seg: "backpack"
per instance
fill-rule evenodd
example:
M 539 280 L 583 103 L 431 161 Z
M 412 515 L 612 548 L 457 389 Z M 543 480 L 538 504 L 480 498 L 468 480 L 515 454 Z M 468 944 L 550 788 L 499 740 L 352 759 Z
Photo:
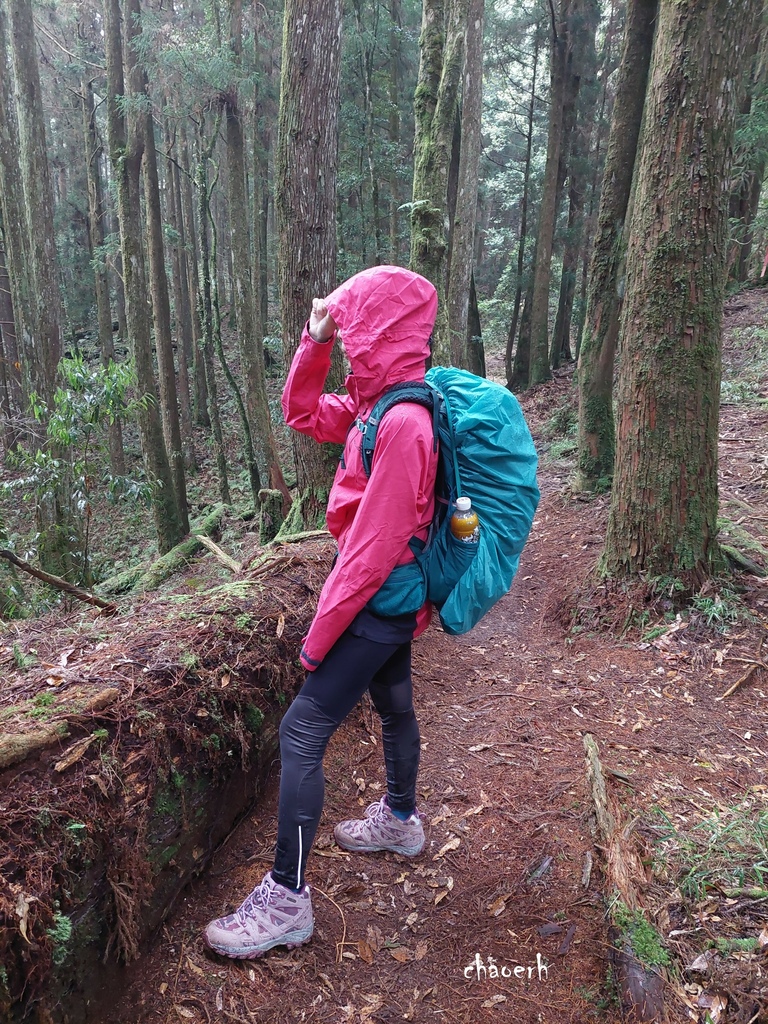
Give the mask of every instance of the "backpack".
M 440 453 L 436 487 L 435 514 L 426 544 L 415 537 L 410 543 L 416 561 L 396 567 L 368 606 L 375 614 L 390 616 L 415 612 L 428 598 L 438 610 L 443 629 L 450 634 L 462 634 L 471 629 L 510 588 L 538 504 L 539 492 L 536 481 L 537 455 L 517 399 L 503 386 L 454 367 L 434 367 L 427 372 L 425 381 L 398 384 L 389 389 L 377 403 L 362 430 L 362 460 L 366 473 L 370 475 L 378 428 L 387 411 L 399 402 L 413 402 L 432 410 L 435 437 Z M 453 537 L 449 525 L 455 499 L 468 495 L 480 519 L 479 543 L 465 543 Z

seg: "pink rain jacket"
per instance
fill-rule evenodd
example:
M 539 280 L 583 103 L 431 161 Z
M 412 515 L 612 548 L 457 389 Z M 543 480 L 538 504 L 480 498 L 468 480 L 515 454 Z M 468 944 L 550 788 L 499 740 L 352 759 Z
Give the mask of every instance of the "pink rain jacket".
M 312 672 L 397 565 L 414 559 L 408 544 L 413 535 L 425 540 L 434 513 L 434 493 L 437 465 L 431 412 L 408 402 L 391 408 L 378 431 L 370 478 L 364 472 L 361 455 L 362 435 L 356 424 L 367 419 L 380 396 L 395 383 L 423 380 L 437 307 L 436 289 L 425 278 L 397 266 L 378 266 L 355 275 L 326 297 L 326 306 L 339 327 L 352 372 L 345 381 L 346 395 L 322 393 L 330 367 L 332 342 L 316 343 L 305 328 L 281 398 L 287 424 L 321 442 L 344 443 L 344 451 L 328 500 L 327 525 L 338 544 L 339 556 L 320 594 L 317 610 L 300 655 L 304 667 Z M 417 614 L 416 636 L 427 627 L 432 613 L 428 602 Z

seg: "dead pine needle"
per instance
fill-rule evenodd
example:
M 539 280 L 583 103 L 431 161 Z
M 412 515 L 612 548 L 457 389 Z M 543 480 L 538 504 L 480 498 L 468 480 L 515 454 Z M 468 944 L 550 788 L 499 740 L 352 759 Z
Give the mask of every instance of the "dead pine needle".
M 341 916 L 343 929 L 341 940 L 336 943 L 336 963 L 341 963 L 343 956 L 343 950 L 345 945 L 357 945 L 346 941 L 347 928 L 345 915 L 341 907 L 331 896 L 321 889 L 315 886 L 316 891 L 318 892 L 331 902 L 336 908 Z

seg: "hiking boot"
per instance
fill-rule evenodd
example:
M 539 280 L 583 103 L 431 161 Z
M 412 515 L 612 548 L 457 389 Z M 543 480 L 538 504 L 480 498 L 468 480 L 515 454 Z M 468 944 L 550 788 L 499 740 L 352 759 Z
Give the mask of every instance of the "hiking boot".
M 370 805 L 366 810 L 364 820 L 349 820 L 339 823 L 334 830 L 334 837 L 339 846 L 350 851 L 370 852 L 377 851 L 389 851 L 408 856 L 416 856 L 423 850 L 425 843 L 425 835 L 420 817 L 417 812 L 412 813 L 406 821 L 402 821 L 393 814 L 384 795 L 379 802 Z
M 274 946 L 284 945 L 291 949 L 308 941 L 312 937 L 314 923 L 309 888 L 305 885 L 300 893 L 296 893 L 275 882 L 268 872 L 262 881 L 234 913 L 210 922 L 204 932 L 204 943 L 212 950 L 225 956 L 241 959 L 258 958 Z

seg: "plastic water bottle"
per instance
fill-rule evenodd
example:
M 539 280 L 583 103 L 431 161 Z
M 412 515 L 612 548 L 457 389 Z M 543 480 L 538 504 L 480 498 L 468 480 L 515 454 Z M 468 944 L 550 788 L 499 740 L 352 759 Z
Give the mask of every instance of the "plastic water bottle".
M 478 516 L 472 507 L 470 497 L 459 497 L 455 504 L 455 510 L 450 521 L 450 528 L 453 536 L 464 543 L 479 543 L 480 525 Z

